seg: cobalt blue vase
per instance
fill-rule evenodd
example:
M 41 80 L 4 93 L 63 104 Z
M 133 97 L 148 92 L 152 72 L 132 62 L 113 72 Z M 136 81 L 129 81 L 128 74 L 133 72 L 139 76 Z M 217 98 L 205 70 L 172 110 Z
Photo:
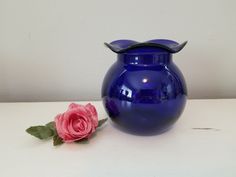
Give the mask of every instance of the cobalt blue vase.
M 172 60 L 172 54 L 180 51 L 185 46 L 187 42 L 180 44 L 172 40 L 160 39 L 156 39 L 141 43 L 130 40 L 117 40 L 105 45 L 118 55 L 116 62 L 111 67 L 108 71 L 104 79 L 102 87 L 102 94 L 103 104 L 107 113 L 117 127 L 125 131 L 141 135 L 150 135 L 162 133 L 170 128 L 175 123 L 182 113 L 186 103 L 187 97 L 187 91 L 184 78 L 181 72 Z

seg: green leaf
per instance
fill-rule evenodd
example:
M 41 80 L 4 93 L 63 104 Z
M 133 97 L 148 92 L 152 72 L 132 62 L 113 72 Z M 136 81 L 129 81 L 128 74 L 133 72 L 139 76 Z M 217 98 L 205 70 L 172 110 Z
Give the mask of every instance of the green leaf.
M 57 134 L 56 129 L 55 122 L 53 121 L 48 123 L 45 125 L 45 126 L 49 128 L 53 131 L 54 135 Z
M 107 118 L 103 119 L 98 121 L 98 127 L 100 127 L 109 119 Z
M 51 128 L 49 129 L 55 130 L 55 122 L 53 121 L 48 123 L 44 126 Z
M 53 145 L 55 146 L 60 145 L 64 143 L 62 138 L 60 138 L 57 134 L 53 136 Z
M 53 136 L 54 134 L 53 130 L 52 130 L 49 128 L 45 126 L 34 126 L 30 127 L 27 129 L 26 130 L 27 133 L 31 134 L 31 135 L 36 137 L 40 139 L 46 139 Z
M 89 139 L 87 138 L 82 139 L 77 141 L 75 141 L 75 143 L 82 144 L 88 144 L 89 143 Z

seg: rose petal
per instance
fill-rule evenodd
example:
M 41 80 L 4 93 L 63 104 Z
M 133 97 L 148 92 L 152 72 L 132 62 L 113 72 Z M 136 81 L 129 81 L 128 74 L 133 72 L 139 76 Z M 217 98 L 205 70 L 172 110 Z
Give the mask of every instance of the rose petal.
M 98 125 L 98 115 L 95 107 L 89 103 L 84 107 L 88 110 L 86 111 L 89 111 L 92 116 L 93 122 L 95 129 Z
M 79 104 L 73 103 L 72 103 L 68 106 L 68 110 L 76 108 L 83 108 L 84 106 Z

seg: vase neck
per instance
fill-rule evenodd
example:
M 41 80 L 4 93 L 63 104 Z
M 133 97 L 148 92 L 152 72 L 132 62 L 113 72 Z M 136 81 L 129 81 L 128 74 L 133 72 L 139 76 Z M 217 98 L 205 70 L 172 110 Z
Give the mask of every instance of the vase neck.
M 136 54 L 132 53 L 128 54 L 129 53 L 118 54 L 118 61 L 125 63 L 123 64 L 140 65 L 156 65 L 167 64 L 171 62 L 172 60 L 172 54 L 165 52 L 161 53 L 139 53 L 141 54 L 134 53 Z

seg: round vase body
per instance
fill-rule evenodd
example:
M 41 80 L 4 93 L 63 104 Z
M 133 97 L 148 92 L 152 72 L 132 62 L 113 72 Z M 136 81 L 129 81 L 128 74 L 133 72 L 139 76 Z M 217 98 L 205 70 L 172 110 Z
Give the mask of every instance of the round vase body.
M 105 76 L 102 87 L 102 98 L 105 109 L 109 116 L 115 124 L 117 126 L 123 130 L 132 133 L 145 135 L 156 134 L 160 133 L 170 128 L 175 123 L 182 113 L 186 103 L 187 95 L 187 91 L 184 79 L 182 74 L 172 60 L 172 54 L 165 49 L 148 46 L 144 46 L 136 48 L 118 54 L 117 60 L 110 68 Z

